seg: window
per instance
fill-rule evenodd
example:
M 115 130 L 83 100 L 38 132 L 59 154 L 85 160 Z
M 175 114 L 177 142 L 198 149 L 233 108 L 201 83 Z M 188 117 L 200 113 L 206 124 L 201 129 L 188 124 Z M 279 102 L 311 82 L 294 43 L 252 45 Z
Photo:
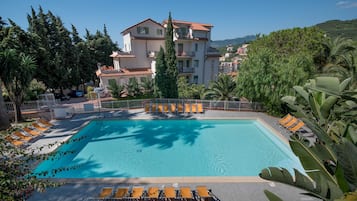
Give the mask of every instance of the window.
M 194 60 L 194 67 L 198 68 L 199 64 L 199 60 Z
M 190 67 L 190 60 L 186 60 L 186 67 Z
M 183 61 L 181 60 L 179 61 L 178 62 L 178 67 L 181 68 L 183 67 Z
M 162 36 L 163 34 L 163 30 L 161 29 L 157 29 L 157 35 Z
M 198 84 L 198 76 L 196 74 L 193 79 L 193 83 Z
M 149 28 L 148 27 L 144 27 L 138 26 L 137 29 L 137 33 L 140 34 L 145 35 L 149 34 Z
M 198 49 L 198 45 L 199 44 L 195 43 L 195 50 L 197 53 Z

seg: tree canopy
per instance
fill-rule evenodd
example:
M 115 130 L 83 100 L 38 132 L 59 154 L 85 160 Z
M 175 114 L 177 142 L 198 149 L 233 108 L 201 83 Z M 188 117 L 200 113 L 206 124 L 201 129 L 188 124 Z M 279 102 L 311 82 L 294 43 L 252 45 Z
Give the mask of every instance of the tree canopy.
M 242 63 L 238 77 L 237 89 L 240 95 L 252 101 L 256 101 L 264 103 L 268 112 L 274 114 L 279 114 L 281 111 L 281 97 L 292 92 L 291 88 L 295 85 L 300 85 L 313 76 L 317 72 L 318 58 L 323 48 L 322 43 L 326 40 L 322 32 L 315 28 L 295 28 L 271 33 L 270 35 L 260 37 L 249 45 L 248 58 Z

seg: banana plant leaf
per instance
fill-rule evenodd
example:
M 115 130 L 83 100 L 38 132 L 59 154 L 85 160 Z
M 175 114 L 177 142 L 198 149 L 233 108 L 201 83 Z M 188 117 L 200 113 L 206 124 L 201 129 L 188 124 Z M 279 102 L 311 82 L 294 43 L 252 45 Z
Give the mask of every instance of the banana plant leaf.
M 284 201 L 282 199 L 275 194 L 267 190 L 264 190 L 264 192 L 266 196 L 269 200 L 270 201 Z
M 337 184 L 337 182 L 335 178 L 329 172 L 325 167 L 324 164 L 323 160 L 330 160 L 335 161 L 334 158 L 333 152 L 330 152 L 327 148 L 327 147 L 322 144 L 317 144 L 314 146 L 309 147 L 307 143 L 302 140 L 297 139 L 296 137 L 292 137 L 292 140 L 289 141 L 290 145 L 291 148 L 294 153 L 299 159 L 305 170 L 308 170 L 307 173 L 312 179 L 317 180 L 320 176 L 321 175 L 327 179 L 329 181 L 335 184 Z M 318 151 L 318 149 L 325 149 L 324 151 Z
M 355 191 L 357 187 L 357 147 L 350 141 L 344 138 L 343 138 L 340 143 L 336 145 L 336 152 L 339 163 L 340 164 L 343 171 L 344 177 L 347 181 L 350 187 L 350 191 Z
M 302 118 L 303 122 L 307 125 L 318 138 L 319 140 L 324 142 L 329 148 L 330 149 L 332 150 L 331 147 L 328 146 L 333 143 L 331 139 L 328 135 L 318 124 L 313 122 L 309 119 L 305 118 Z
M 308 99 L 309 94 L 303 87 L 299 86 L 295 86 L 293 87 L 296 92 L 304 98 L 306 102 L 310 101 Z
M 262 170 L 259 176 L 262 178 L 267 180 L 279 182 L 297 187 L 304 190 L 309 193 L 303 193 L 305 194 L 319 198 L 325 200 L 332 200 L 340 197 L 343 195 L 342 191 L 338 187 L 338 186 L 331 182 L 327 180 L 322 176 L 317 178 L 319 182 L 315 182 L 295 169 L 294 170 L 295 178 L 284 168 L 270 167 Z

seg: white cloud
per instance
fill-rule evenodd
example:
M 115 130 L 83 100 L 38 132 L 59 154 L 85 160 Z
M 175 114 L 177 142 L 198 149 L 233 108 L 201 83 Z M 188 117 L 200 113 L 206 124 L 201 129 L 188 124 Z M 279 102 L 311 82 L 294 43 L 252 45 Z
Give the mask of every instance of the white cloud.
M 339 1 L 335 4 L 339 7 L 342 8 L 352 8 L 357 7 L 357 2 L 353 1 L 355 2 L 345 1 Z

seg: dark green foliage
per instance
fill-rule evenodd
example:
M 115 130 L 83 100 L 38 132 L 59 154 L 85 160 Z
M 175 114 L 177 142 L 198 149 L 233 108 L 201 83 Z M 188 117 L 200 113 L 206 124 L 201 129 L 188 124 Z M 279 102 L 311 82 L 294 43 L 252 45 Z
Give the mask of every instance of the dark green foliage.
M 6 89 L 12 102 L 15 102 L 16 112 L 18 120 L 22 120 L 21 109 L 20 107 L 24 100 L 25 93 L 33 77 L 35 70 L 36 66 L 35 62 L 33 58 L 23 53 L 18 53 L 13 49 L 6 49 L 0 53 L 0 78 Z
M 178 96 L 177 80 L 178 74 L 175 48 L 175 44 L 173 40 L 173 28 L 171 16 L 171 13 L 169 13 L 169 16 L 166 30 L 165 47 L 166 49 L 165 56 L 167 68 L 166 70 L 167 82 L 168 91 L 166 96 L 163 97 L 167 98 L 177 98 Z
M 119 98 L 125 93 L 124 90 L 125 87 L 122 85 L 118 85 L 116 81 L 117 80 L 112 79 L 107 81 L 109 82 L 109 90 L 111 90 L 111 93 L 113 97 L 118 99 Z
M 315 59 L 319 54 L 323 48 L 322 43 L 326 40 L 322 32 L 314 28 L 296 28 L 274 32 L 267 36 L 260 37 L 249 45 L 248 59 L 243 62 L 240 69 L 237 86 L 239 95 L 240 95 L 252 101 L 263 102 L 268 112 L 272 114 L 277 114 L 281 113 L 281 100 L 282 96 L 292 93 L 292 87 L 296 85 L 300 85 L 304 83 L 315 74 L 316 70 L 314 63 Z
M 204 99 L 205 97 L 206 89 L 204 85 L 190 84 L 188 83 L 186 78 L 182 76 L 180 76 L 178 80 L 178 90 L 179 98 L 194 99 Z
M 217 80 L 211 83 L 210 86 L 205 94 L 205 97 L 211 98 L 215 100 L 223 100 L 227 101 L 232 100 L 236 97 L 236 82 L 230 75 L 224 74 L 220 74 L 217 79 Z
M 333 39 L 338 37 L 342 37 L 354 40 L 355 41 L 357 41 L 357 19 L 352 19 L 354 20 L 345 20 L 347 21 L 335 20 L 328 21 L 315 25 L 315 26 L 325 31 L 327 35 Z
M 136 78 L 134 77 L 130 78 L 129 77 L 129 81 L 127 85 L 127 91 L 128 95 L 132 97 L 139 96 L 141 93 L 140 87 L 138 82 Z
M 159 96 L 163 98 L 167 97 L 168 91 L 167 77 L 166 70 L 166 61 L 164 51 L 162 47 L 160 47 L 160 51 L 158 53 L 156 60 L 156 69 L 155 84 L 157 87 L 159 91 Z
M 235 38 L 233 39 L 220 40 L 212 41 L 211 44 L 212 47 L 219 48 L 223 48 L 225 52 L 226 49 L 226 46 L 230 45 L 234 45 L 232 46 L 237 47 L 243 45 L 241 44 L 248 43 L 255 40 L 257 38 L 256 35 L 247 35 L 249 36 Z M 237 49 L 236 47 L 235 49 Z

